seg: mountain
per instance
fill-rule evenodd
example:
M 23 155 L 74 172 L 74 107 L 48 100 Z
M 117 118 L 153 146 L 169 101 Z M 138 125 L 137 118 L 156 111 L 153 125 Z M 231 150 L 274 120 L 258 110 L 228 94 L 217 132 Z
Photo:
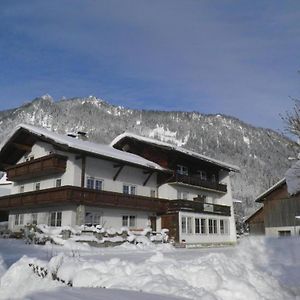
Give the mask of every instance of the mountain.
M 102 143 L 110 143 L 114 137 L 126 130 L 142 135 L 175 144 L 225 162 L 231 163 L 240 167 L 241 172 L 232 175 L 233 197 L 243 201 L 242 208 L 247 216 L 255 207 L 254 198 L 281 178 L 291 163 L 287 158 L 295 155 L 293 148 L 294 143 L 286 137 L 269 129 L 258 128 L 247 124 L 235 118 L 223 115 L 206 115 L 196 112 L 190 112 L 134 110 L 112 105 L 102 100 L 92 96 L 85 98 L 72 98 L 55 102 L 48 94 L 25 104 L 18 108 L 0 112 L 0 141 L 2 142 L 12 129 L 20 123 L 26 123 L 44 127 L 60 133 L 83 131 L 87 132 L 90 140 Z

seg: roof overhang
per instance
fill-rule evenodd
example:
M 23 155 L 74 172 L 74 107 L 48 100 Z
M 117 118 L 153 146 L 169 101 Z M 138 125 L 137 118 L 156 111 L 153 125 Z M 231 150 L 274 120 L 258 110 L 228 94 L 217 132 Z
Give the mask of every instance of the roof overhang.
M 133 154 L 127 153 L 113 148 L 107 145 L 103 145 L 75 139 L 67 136 L 61 135 L 45 129 L 25 124 L 21 124 L 15 128 L 15 129 L 0 146 L 0 170 L 5 171 L 7 167 L 11 166 L 17 163 L 21 157 L 25 155 L 37 141 L 42 141 L 50 143 L 60 150 L 82 155 L 98 157 L 131 166 L 139 167 L 143 169 L 150 169 L 157 172 L 171 172 L 170 170 L 162 168 L 162 167 L 152 162 Z
M 124 141 L 128 139 L 145 143 L 170 151 L 174 151 L 192 158 L 212 164 L 222 169 L 227 171 L 238 172 L 240 171 L 239 167 L 214 159 L 187 149 L 180 147 L 164 142 L 132 133 L 128 132 L 124 132 L 118 136 L 112 141 L 110 145 L 115 148 Z
M 285 184 L 286 184 L 286 180 L 287 179 L 283 178 L 281 180 L 276 183 L 267 190 L 258 196 L 255 200 L 255 202 L 259 202 L 260 203 L 264 201 L 266 197 L 270 195 L 272 192 L 278 188 L 279 188 Z

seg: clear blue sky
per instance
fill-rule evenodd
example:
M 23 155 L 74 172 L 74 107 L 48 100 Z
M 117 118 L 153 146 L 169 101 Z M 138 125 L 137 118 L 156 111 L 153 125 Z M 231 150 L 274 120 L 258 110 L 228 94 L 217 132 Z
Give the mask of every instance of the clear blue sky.
M 0 0 L 0 110 L 14 107 L 48 92 L 56 101 L 63 97 L 85 96 L 94 95 L 114 104 L 135 108 L 171 110 L 198 111 L 204 113 L 222 113 L 234 116 L 255 125 L 277 129 L 283 128 L 279 114 L 292 108 L 292 102 L 289 97 L 300 97 L 300 76 L 297 72 L 300 68 L 300 1 L 281 1 L 246 0 L 242 1 L 196 0 L 75 0 L 27 1 Z

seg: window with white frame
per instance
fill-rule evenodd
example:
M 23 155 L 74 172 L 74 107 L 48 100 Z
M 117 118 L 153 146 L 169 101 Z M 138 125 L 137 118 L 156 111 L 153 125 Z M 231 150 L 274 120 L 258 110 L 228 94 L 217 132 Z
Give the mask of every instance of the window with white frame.
M 103 190 L 103 180 L 96 179 L 95 182 L 95 189 L 98 190 Z
M 181 165 L 177 165 L 176 168 L 176 173 L 182 175 L 188 175 L 188 167 Z
M 217 228 L 217 220 L 215 219 L 210 219 L 208 220 L 209 228 L 209 234 L 216 234 L 218 233 Z
M 206 234 L 206 219 L 202 218 L 195 218 L 195 234 Z
M 102 190 L 103 188 L 103 180 L 94 178 L 95 177 L 88 177 L 87 180 L 86 184 L 87 188 L 91 189 Z
M 150 197 L 155 198 L 156 196 L 156 191 L 153 189 L 151 189 L 150 193 Z
M 133 185 L 123 184 L 123 192 L 124 194 L 128 194 L 135 195 L 136 193 L 136 186 Z
M 36 191 L 40 190 L 40 182 L 36 182 L 34 185 L 34 188 Z
M 62 181 L 59 177 L 59 179 L 56 179 L 55 186 L 57 187 L 61 187 L 62 183 Z
M 92 189 L 94 189 L 94 178 L 92 177 L 88 177 L 87 180 L 87 184 L 86 182 L 87 188 Z
M 181 225 L 182 233 L 187 234 L 191 234 L 193 233 L 192 222 L 192 217 L 190 217 L 182 216 L 181 221 Z
M 201 232 L 203 234 L 207 234 L 207 230 L 206 225 L 207 227 L 206 223 L 206 219 L 205 218 L 201 218 L 200 220 Z
M 180 199 L 187 200 L 188 198 L 188 194 L 189 196 L 188 192 L 177 191 L 177 198 Z
M 49 219 L 49 225 L 54 227 L 58 227 L 61 226 L 62 220 L 62 213 L 61 211 L 58 211 L 54 212 L 50 212 Z
M 201 230 L 200 232 L 200 219 L 199 218 L 195 218 L 195 234 L 200 234 Z
M 135 227 L 136 225 L 136 216 L 132 215 L 123 215 L 122 218 L 122 226 L 125 227 Z
M 15 225 L 23 225 L 24 223 L 24 214 L 16 214 L 15 217 Z
M 220 234 L 223 234 L 224 235 L 229 233 L 228 222 L 228 220 L 221 219 L 220 222 Z
M 86 212 L 85 215 L 85 225 L 92 226 L 100 225 L 101 219 L 101 213 L 99 212 Z

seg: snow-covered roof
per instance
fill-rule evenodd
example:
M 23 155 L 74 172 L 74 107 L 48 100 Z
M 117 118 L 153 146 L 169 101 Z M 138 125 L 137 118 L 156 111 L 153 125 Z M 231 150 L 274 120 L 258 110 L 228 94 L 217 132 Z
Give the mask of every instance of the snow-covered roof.
M 161 171 L 169 171 L 163 168 L 159 165 L 153 162 L 136 155 L 122 151 L 116 149 L 108 145 L 100 144 L 82 140 L 74 138 L 64 135 L 53 132 L 46 129 L 26 124 L 19 124 L 15 129 L 11 135 L 0 145 L 0 153 L 3 148 L 9 141 L 13 137 L 15 133 L 21 129 L 23 129 L 34 135 L 44 138 L 62 146 L 66 146 L 71 149 L 78 150 L 108 158 L 114 159 L 143 167 Z
M 281 180 L 276 183 L 267 190 L 258 196 L 255 200 L 257 202 L 262 202 L 269 194 L 282 185 L 285 184 L 286 180 L 287 179 L 283 178 Z
M 12 181 L 8 181 L 7 178 L 7 174 L 5 173 L 3 173 L 1 178 L 0 179 L 0 185 L 8 185 L 12 184 Z
M 125 138 L 130 138 L 142 141 L 147 143 L 156 145 L 160 147 L 165 148 L 169 150 L 173 150 L 193 157 L 219 166 L 229 170 L 232 171 L 238 172 L 240 170 L 237 166 L 223 162 L 189 150 L 164 142 L 154 139 L 142 136 L 129 132 L 124 132 L 118 136 L 112 141 L 110 145 L 113 147 L 115 145 L 120 141 Z

